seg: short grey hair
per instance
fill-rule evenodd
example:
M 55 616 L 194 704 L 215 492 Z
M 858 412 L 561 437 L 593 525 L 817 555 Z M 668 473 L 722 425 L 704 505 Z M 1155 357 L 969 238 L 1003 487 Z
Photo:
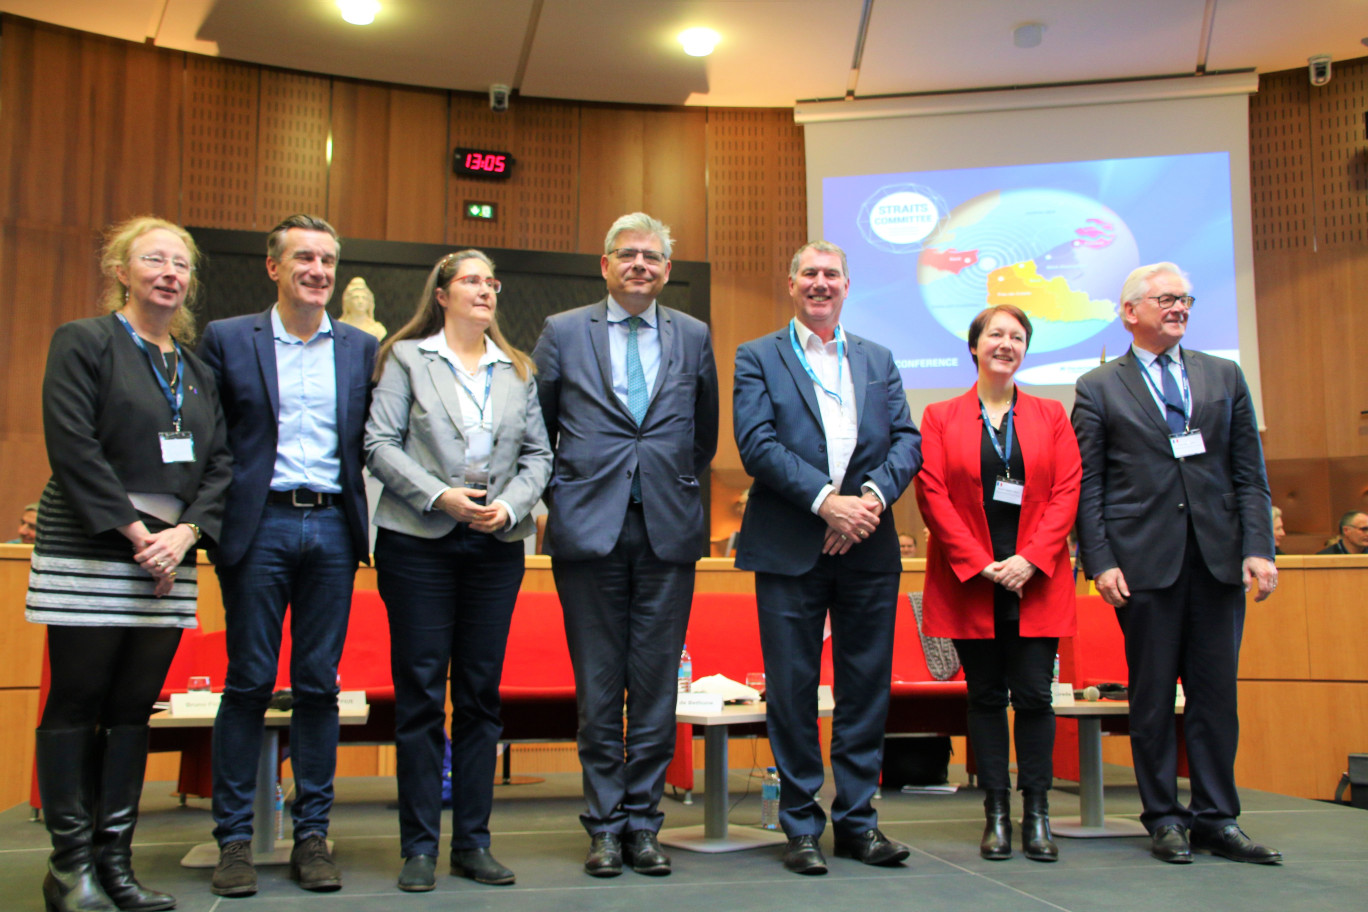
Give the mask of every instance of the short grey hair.
M 807 250 L 815 250 L 821 253 L 839 255 L 842 266 L 842 273 L 845 278 L 850 279 L 847 256 L 844 250 L 836 244 L 823 240 L 816 240 L 808 243 L 798 249 L 791 261 L 789 273 L 789 278 L 793 280 L 797 276 L 802 256 Z
M 671 258 L 672 250 L 672 240 L 670 228 L 666 224 L 644 212 L 634 212 L 619 217 L 610 227 L 605 238 L 604 247 L 604 255 L 610 254 L 616 247 L 616 238 L 623 233 L 636 233 L 654 236 L 660 241 L 663 255 L 667 260 Z
M 1123 285 L 1118 306 L 1118 312 L 1124 304 L 1140 300 L 1147 296 L 1151 280 L 1156 276 L 1162 274 L 1172 274 L 1182 281 L 1185 295 L 1191 293 L 1191 283 L 1186 274 L 1172 261 L 1139 266 L 1129 274 Z
M 339 257 L 340 255 L 341 242 L 337 231 L 325 219 L 305 214 L 295 214 L 284 219 L 272 229 L 267 238 L 267 255 L 271 259 L 279 263 L 285 250 L 285 239 L 289 230 L 297 229 L 324 232 L 330 235 L 336 244 Z

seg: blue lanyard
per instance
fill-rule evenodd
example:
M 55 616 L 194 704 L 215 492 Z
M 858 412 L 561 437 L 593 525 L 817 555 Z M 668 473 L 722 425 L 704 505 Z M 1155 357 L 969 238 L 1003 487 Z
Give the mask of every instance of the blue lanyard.
M 1006 415 L 1006 422 L 1003 435 L 1004 441 L 1001 445 L 997 435 L 984 404 L 980 401 L 981 411 L 984 423 L 995 451 L 1003 462 L 1007 478 L 1010 479 L 1010 461 L 1014 436 L 1014 415 L 1015 395 Z
M 790 321 L 790 339 L 792 347 L 801 365 L 814 384 L 826 394 L 834 399 L 838 404 L 843 406 L 842 398 L 839 392 L 842 382 L 846 350 L 844 335 L 839 325 L 836 327 L 835 334 L 837 345 L 838 370 L 837 385 L 837 391 L 833 391 L 827 388 L 816 375 L 799 343 L 794 322 Z
M 155 377 L 171 409 L 174 429 L 178 434 L 181 430 L 181 409 L 184 393 L 183 379 L 184 369 L 184 357 L 179 345 L 173 338 L 172 343 L 177 356 L 176 380 L 174 387 L 170 385 L 157 368 L 151 352 L 143 340 L 135 331 L 125 316 L 120 312 L 115 315 L 138 347 L 147 357 Z
M 1183 408 L 1185 419 L 1185 430 L 1190 430 L 1191 411 L 1192 405 L 1189 381 L 1185 364 L 1181 358 L 1174 359 L 1178 364 L 1183 382 L 1181 392 L 1183 399 Z M 1148 367 L 1142 366 L 1142 372 L 1148 384 L 1157 396 L 1166 414 L 1168 402 L 1159 386 L 1155 382 Z M 1161 370 L 1168 370 L 1164 366 Z
M 467 394 L 477 409 L 479 418 L 479 424 L 483 428 L 485 410 L 489 403 L 494 365 L 491 361 L 487 366 L 483 397 L 483 402 L 476 400 L 473 390 L 467 385 L 461 373 L 452 362 L 447 362 L 457 382 Z

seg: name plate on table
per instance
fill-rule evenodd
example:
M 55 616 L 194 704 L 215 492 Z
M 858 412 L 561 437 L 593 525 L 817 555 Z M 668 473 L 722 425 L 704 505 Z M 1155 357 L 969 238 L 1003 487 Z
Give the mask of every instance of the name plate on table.
M 677 696 L 677 712 L 683 711 L 704 712 L 720 712 L 723 708 L 723 697 L 719 694 L 693 693 L 682 693 Z
M 1071 706 L 1075 705 L 1075 699 L 1073 686 L 1069 683 L 1052 683 L 1052 705 L 1057 706 Z
M 360 709 L 366 707 L 366 695 L 364 690 L 358 690 L 356 691 L 340 691 L 338 698 L 338 705 L 340 709 L 345 708 L 351 708 Z
M 217 692 L 199 691 L 198 692 L 176 693 L 171 694 L 170 705 L 170 712 L 172 716 L 180 715 L 195 716 L 200 715 L 215 716 L 218 710 L 222 694 Z

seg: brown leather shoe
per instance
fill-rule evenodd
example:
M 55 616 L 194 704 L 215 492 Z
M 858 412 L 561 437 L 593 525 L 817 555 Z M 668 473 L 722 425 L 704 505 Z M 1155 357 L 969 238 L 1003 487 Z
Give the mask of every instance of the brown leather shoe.
M 290 875 L 293 880 L 297 881 L 302 889 L 317 892 L 335 891 L 341 888 L 340 870 L 335 863 L 327 846 L 326 838 L 320 834 L 313 834 L 295 843 L 290 860 Z
M 253 858 L 250 840 L 240 840 L 224 844 L 220 850 L 220 858 L 213 873 L 211 884 L 211 893 L 221 896 L 251 896 L 257 892 L 257 876 L 253 863 Z

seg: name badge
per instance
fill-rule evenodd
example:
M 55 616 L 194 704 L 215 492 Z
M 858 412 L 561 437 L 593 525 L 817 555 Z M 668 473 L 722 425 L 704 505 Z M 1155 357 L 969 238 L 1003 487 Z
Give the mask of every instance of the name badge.
M 1190 456 L 1205 454 L 1205 447 L 1200 429 L 1191 429 L 1187 433 L 1171 435 L 1170 440 L 1175 459 Z
M 161 432 L 159 436 L 162 457 L 164 464 L 194 462 L 193 435 L 189 432 Z
M 1017 505 L 1021 505 L 1023 498 L 1024 486 L 1023 482 L 1000 476 L 996 480 L 993 496 L 993 501 Z

